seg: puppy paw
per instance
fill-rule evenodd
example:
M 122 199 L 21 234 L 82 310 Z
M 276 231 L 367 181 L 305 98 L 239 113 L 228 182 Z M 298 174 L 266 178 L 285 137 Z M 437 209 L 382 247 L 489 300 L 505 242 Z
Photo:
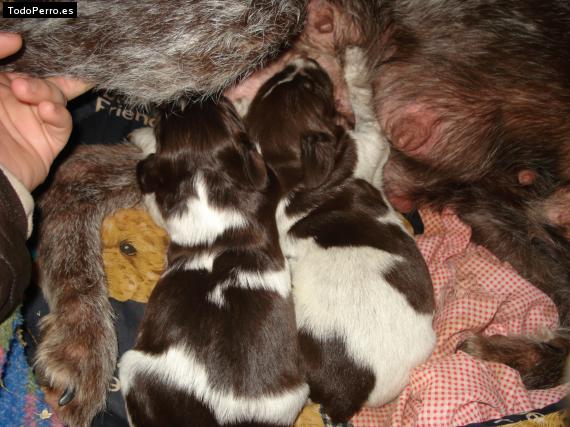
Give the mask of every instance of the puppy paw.
M 61 316 L 49 314 L 42 321 L 42 332 L 35 363 L 35 371 L 46 397 L 47 401 L 62 420 L 71 426 L 89 426 L 94 416 L 104 408 L 108 386 L 111 380 L 116 362 L 116 340 L 114 330 L 107 325 L 87 320 L 82 324 L 71 324 Z

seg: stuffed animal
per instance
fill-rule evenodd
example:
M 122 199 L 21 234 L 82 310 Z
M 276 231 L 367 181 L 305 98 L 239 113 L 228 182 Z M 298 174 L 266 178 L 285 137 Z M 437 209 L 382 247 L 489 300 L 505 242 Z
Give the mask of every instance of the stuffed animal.
M 105 218 L 102 228 L 103 259 L 110 297 L 122 302 L 131 300 L 142 303 L 146 303 L 165 266 L 168 241 L 167 233 L 161 228 L 156 225 L 145 210 L 137 208 L 120 210 Z

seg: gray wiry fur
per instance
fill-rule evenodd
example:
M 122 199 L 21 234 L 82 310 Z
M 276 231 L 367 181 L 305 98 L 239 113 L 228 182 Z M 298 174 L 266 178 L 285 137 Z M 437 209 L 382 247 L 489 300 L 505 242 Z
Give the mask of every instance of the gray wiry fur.
M 96 413 L 103 408 L 108 385 L 112 377 L 117 357 L 117 344 L 112 311 L 108 298 L 103 266 L 100 234 L 102 219 L 111 212 L 138 204 L 140 197 L 135 171 L 137 162 L 146 156 L 139 148 L 129 143 L 113 146 L 82 146 L 59 168 L 50 187 L 41 202 L 42 220 L 40 231 L 39 259 L 41 275 L 40 284 L 50 308 L 50 312 L 41 322 L 41 338 L 35 363 L 39 380 L 47 389 L 47 400 L 57 408 L 57 401 L 66 389 L 73 389 L 76 395 L 72 401 L 57 411 L 63 420 L 73 426 L 87 426 Z
M 101 88 L 117 91 L 127 96 L 132 102 L 141 103 L 171 101 L 188 94 L 214 94 L 262 64 L 265 59 L 276 54 L 294 34 L 300 30 L 304 20 L 305 0 L 89 0 L 78 3 L 78 19 L 0 19 L 0 31 L 13 31 L 21 33 L 25 40 L 25 51 L 17 58 L 12 58 L 0 71 L 15 70 L 42 76 L 57 75 L 70 75 L 94 82 Z

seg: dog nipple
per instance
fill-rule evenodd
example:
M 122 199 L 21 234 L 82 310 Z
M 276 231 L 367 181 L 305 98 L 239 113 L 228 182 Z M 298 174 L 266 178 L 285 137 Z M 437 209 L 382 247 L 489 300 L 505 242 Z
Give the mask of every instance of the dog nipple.
M 526 186 L 533 184 L 536 179 L 537 175 L 536 172 L 528 169 L 523 169 L 525 170 L 521 170 L 518 174 L 518 180 L 521 185 Z

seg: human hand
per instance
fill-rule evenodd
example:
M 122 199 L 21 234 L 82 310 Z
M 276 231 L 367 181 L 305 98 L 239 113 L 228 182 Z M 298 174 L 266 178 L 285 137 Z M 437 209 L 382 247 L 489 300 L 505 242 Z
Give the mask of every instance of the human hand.
M 68 100 L 90 89 L 90 84 L 81 81 L 59 77 L 46 79 L 31 78 L 20 74 L 10 73 L 0 73 L 0 164 L 19 180 L 28 190 L 32 190 L 44 181 L 55 158 L 64 147 L 71 133 L 72 123 L 71 116 L 65 106 Z M 23 43 L 17 34 L 0 33 L 0 59 L 18 51 Z

